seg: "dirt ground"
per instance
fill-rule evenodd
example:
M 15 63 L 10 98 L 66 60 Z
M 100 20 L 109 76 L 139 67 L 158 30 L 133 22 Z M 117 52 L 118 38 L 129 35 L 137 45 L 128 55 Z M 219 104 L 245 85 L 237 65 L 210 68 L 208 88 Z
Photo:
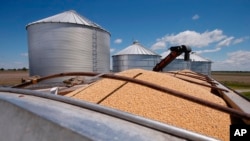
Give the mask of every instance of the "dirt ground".
M 27 71 L 0 71 L 0 86 L 13 86 L 17 84 L 20 84 L 21 83 L 21 79 L 23 78 L 27 78 L 29 76 L 29 72 Z
M 212 73 L 212 78 L 213 78 L 220 82 L 230 81 L 233 82 L 240 82 L 250 84 L 250 73 Z

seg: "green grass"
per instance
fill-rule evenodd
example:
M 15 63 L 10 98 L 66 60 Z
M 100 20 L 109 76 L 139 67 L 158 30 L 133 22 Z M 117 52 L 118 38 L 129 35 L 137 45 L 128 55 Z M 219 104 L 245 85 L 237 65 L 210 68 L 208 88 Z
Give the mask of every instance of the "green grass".
M 239 89 L 237 90 L 242 89 L 249 89 L 249 91 L 247 92 L 242 92 L 240 93 L 249 99 L 250 99 L 250 84 L 248 83 L 241 82 L 231 81 L 225 81 L 221 82 L 222 84 L 232 89 L 236 90 Z
M 235 89 L 250 89 L 250 83 L 241 82 L 231 81 L 224 81 L 220 83 L 222 83 L 222 84 L 230 88 Z
M 250 99 L 250 91 L 248 92 L 243 92 L 241 93 L 249 99 Z
M 212 73 L 211 71 L 212 75 L 232 75 L 235 76 L 233 75 L 242 76 L 250 76 L 250 71 L 212 71 Z

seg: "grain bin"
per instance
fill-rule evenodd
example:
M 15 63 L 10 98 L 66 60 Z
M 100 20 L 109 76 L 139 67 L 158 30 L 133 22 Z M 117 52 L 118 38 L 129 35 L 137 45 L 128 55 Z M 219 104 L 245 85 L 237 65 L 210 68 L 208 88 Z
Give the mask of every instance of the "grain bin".
M 113 62 L 113 72 L 118 72 L 134 68 L 139 68 L 147 70 L 152 70 L 155 65 L 160 61 L 161 56 L 150 50 L 144 47 L 138 41 L 134 41 L 133 44 L 122 50 L 116 54 L 112 56 Z
M 211 75 L 211 65 L 212 61 L 209 60 L 204 58 L 193 52 L 192 52 L 190 56 L 191 62 L 191 70 L 195 72 L 201 73 L 207 75 Z
M 211 75 L 211 61 L 200 56 L 194 52 L 191 52 L 190 55 L 190 61 L 184 61 L 184 55 L 182 54 L 179 56 L 169 64 L 163 69 L 164 72 L 169 71 L 174 71 L 178 70 L 189 69 L 195 72 L 200 73 L 207 75 Z M 171 51 L 168 51 L 161 54 L 162 55 L 162 59 L 166 57 L 170 52 Z
M 28 37 L 29 67 L 31 76 L 36 75 L 42 76 L 46 76 L 52 74 L 64 72 L 84 71 L 93 72 L 109 72 L 110 68 L 110 33 L 98 25 L 75 12 L 76 11 L 71 10 L 37 21 L 30 23 L 26 26 Z

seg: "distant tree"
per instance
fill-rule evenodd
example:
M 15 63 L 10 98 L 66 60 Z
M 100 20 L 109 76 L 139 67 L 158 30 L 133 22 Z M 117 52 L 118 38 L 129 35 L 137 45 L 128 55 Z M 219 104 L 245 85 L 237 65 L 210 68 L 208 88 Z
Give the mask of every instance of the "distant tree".
M 27 69 L 28 68 L 24 67 L 23 66 L 22 71 L 27 71 Z
M 6 69 L 2 68 L 1 67 L 0 71 L 4 71 Z

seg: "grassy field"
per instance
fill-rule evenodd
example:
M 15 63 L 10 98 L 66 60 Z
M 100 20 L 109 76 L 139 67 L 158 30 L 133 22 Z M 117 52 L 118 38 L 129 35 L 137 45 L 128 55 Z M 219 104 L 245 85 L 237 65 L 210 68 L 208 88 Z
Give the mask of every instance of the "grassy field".
M 225 85 L 234 89 L 250 89 L 250 72 L 212 72 L 212 78 L 213 78 Z
M 218 81 L 224 85 L 237 91 L 241 92 L 241 93 L 249 98 L 250 98 L 250 72 L 212 72 L 212 78 L 216 79 Z
M 250 99 L 250 91 L 248 92 L 243 92 L 241 93 Z

